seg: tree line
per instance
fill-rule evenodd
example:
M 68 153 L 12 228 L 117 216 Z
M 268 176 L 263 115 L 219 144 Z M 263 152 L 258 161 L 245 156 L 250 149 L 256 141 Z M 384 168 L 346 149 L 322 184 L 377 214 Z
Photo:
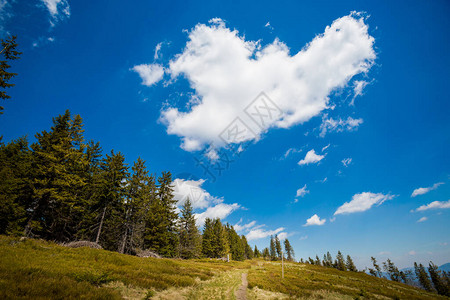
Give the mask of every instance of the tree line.
M 427 291 L 439 293 L 439 295 L 450 296 L 450 272 L 438 270 L 438 266 L 430 261 L 427 269 L 423 264 L 414 262 L 414 270 L 408 270 L 402 271 L 397 268 L 393 262 L 389 259 L 382 263 L 382 268 L 380 266 L 377 262 L 376 258 L 370 257 L 374 268 L 369 268 L 368 270 L 371 275 L 381 278 L 387 278 L 393 281 L 400 282 L 411 285 L 417 285 Z M 383 267 L 384 273 L 381 272 Z
M 173 192 L 172 175 L 167 170 L 158 175 L 150 173 L 144 160 L 138 158 L 130 168 L 125 162 L 124 154 L 112 150 L 104 155 L 99 142 L 84 140 L 84 132 L 82 118 L 67 111 L 55 118 L 49 131 L 45 130 L 35 135 L 36 141 L 29 145 L 27 138 L 22 137 L 7 143 L 0 142 L 0 234 L 16 235 L 63 242 L 86 240 L 98 243 L 105 249 L 134 255 L 138 250 L 149 249 L 165 257 L 195 258 L 202 257 L 219 258 L 231 253 L 231 258 L 236 260 L 251 259 L 254 254 L 244 235 L 239 236 L 230 224 L 223 225 L 219 219 L 206 219 L 203 234 L 197 227 L 191 200 L 185 201 L 178 214 Z

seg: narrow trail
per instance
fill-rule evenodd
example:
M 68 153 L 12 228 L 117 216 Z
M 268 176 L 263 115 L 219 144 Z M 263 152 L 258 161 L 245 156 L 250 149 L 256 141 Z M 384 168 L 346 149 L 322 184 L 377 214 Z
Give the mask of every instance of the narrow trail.
M 241 275 L 242 280 L 242 284 L 235 293 L 236 299 L 239 300 L 247 300 L 247 288 L 248 284 L 247 277 L 247 273 L 242 273 L 242 277 Z

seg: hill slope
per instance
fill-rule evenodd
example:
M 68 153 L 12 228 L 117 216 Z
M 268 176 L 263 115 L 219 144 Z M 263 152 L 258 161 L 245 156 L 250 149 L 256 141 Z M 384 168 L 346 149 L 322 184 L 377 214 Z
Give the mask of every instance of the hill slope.
M 436 299 L 443 298 L 406 285 L 377 278 L 361 273 L 347 272 L 316 266 L 293 263 L 286 264 L 285 278 L 281 280 L 281 267 L 279 262 L 267 262 L 260 260 L 228 263 L 216 260 L 188 260 L 141 258 L 98 249 L 80 248 L 75 249 L 59 246 L 53 243 L 29 239 L 22 241 L 16 238 L 0 236 L 0 299 L 35 298 L 61 298 L 132 299 L 243 299 L 275 299 L 285 298 L 330 299 L 377 298 L 386 299 Z M 248 280 L 248 289 L 242 284 Z

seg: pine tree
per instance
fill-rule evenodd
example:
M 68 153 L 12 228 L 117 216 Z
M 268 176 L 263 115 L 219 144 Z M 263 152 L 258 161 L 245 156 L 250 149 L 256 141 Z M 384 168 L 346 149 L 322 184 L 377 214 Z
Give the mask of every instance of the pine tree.
M 275 246 L 277 257 L 280 261 L 281 259 L 282 253 L 282 249 L 280 241 L 277 235 L 276 234 L 274 239 L 275 241 Z
M 33 193 L 30 174 L 31 170 L 31 152 L 29 151 L 27 139 L 24 137 L 12 141 L 5 145 L 0 143 L 0 234 L 17 235 L 22 235 L 27 219 L 27 211 L 30 207 Z
M 245 259 L 245 249 L 242 244 L 239 236 L 231 225 L 227 224 L 225 227 L 227 234 L 227 238 L 232 259 L 235 260 L 241 261 Z
M 253 253 L 254 251 L 254 257 L 256 258 L 260 258 L 261 256 L 261 254 L 256 245 L 255 245 L 254 249 Z
M 181 211 L 179 241 L 180 239 L 180 256 L 185 259 L 196 258 L 200 257 L 201 249 L 201 237 L 197 228 L 192 206 L 190 199 L 188 198 L 183 205 Z
M 270 259 L 273 261 L 277 259 L 277 255 L 276 246 L 275 240 L 273 236 L 271 236 L 270 241 Z
M 387 259 L 387 261 L 383 263 L 383 267 L 385 271 L 389 274 L 390 279 L 393 281 L 400 282 L 400 273 L 398 269 L 393 262 L 389 259 Z
M 82 122 L 80 117 L 76 116 L 72 119 L 69 110 L 64 114 L 53 119 L 53 125 L 50 132 L 44 131 L 36 135 L 37 142 L 32 145 L 32 160 L 34 200 L 30 209 L 31 213 L 25 229 L 25 235 L 37 235 L 44 238 L 62 241 L 70 240 L 76 232 L 79 219 L 84 213 L 87 204 L 81 196 L 86 183 L 84 171 L 88 163 L 84 155 Z
M 95 207 L 98 207 L 96 217 L 96 243 L 100 243 L 105 249 L 112 250 L 119 250 L 121 243 L 120 237 L 123 233 L 122 226 L 124 222 L 125 208 L 124 204 L 128 195 L 127 192 L 126 182 L 128 177 L 128 166 L 124 163 L 125 158 L 120 152 L 116 153 L 112 150 L 109 156 L 108 153 L 101 163 L 100 183 L 98 201 Z
M 429 277 L 427 272 L 422 264 L 418 265 L 415 261 L 414 263 L 414 267 L 416 276 L 419 281 L 420 284 L 425 290 L 430 292 L 433 291 L 433 288 Z
M 15 85 L 9 82 L 11 78 L 17 75 L 17 73 L 13 73 L 8 71 L 11 66 L 9 65 L 9 61 L 15 60 L 19 58 L 22 53 L 16 50 L 18 45 L 16 41 L 16 36 L 12 36 L 9 38 L 1 41 L 2 49 L 0 52 L 4 59 L 0 61 L 0 88 L 2 89 L 0 92 L 0 99 L 9 99 L 11 98 L 4 89 L 14 86 Z M 4 107 L 0 106 L 0 115 L 3 114 Z
M 286 255 L 286 259 L 289 261 L 293 261 L 295 256 L 293 248 L 290 243 L 288 239 L 287 238 L 284 240 L 284 244 Z
M 380 267 L 377 263 L 377 261 L 375 257 L 371 257 L 371 260 L 373 264 L 374 268 L 375 269 L 369 269 L 369 271 L 372 275 L 376 277 L 380 277 L 381 279 L 382 275 L 381 269 Z
M 269 248 L 265 247 L 263 250 L 262 255 L 265 260 L 267 260 L 271 257 L 270 256 Z
M 213 257 L 217 258 L 221 258 L 226 256 L 229 252 L 229 248 L 228 244 L 226 231 L 220 220 L 221 219 L 216 218 L 218 219 L 213 220 L 213 227 L 214 237 L 213 241 L 214 241 L 213 245 L 214 249 L 214 255 Z
M 153 198 L 151 193 L 152 179 L 148 174 L 144 161 L 139 157 L 132 167 L 132 176 L 127 180 L 126 193 L 126 200 L 124 204 L 124 220 L 122 228 L 122 239 L 119 251 L 121 253 L 133 253 L 138 248 L 142 247 L 144 230 L 143 232 L 145 216 L 149 213 L 148 212 L 151 201 Z
M 346 267 L 344 258 L 341 252 L 339 250 L 336 257 L 336 267 L 337 269 L 342 271 L 346 271 Z
M 245 259 L 252 259 L 253 257 L 253 252 L 247 241 L 246 237 L 243 234 L 241 237 L 241 243 L 244 249 L 245 257 Z
M 202 252 L 203 256 L 211 258 L 215 257 L 214 256 L 214 236 L 213 223 L 212 219 L 206 217 L 204 225 L 204 229 L 202 239 Z
M 428 269 L 430 276 L 432 282 L 435 289 L 439 295 L 448 296 L 450 296 L 450 292 L 449 288 L 446 284 L 444 277 L 441 276 L 441 271 L 438 270 L 438 266 L 433 263 L 430 261 Z
M 347 255 L 347 257 L 346 266 L 348 271 L 357 272 L 357 269 L 351 257 L 349 256 L 351 255 Z
M 329 251 L 327 251 L 326 258 L 327 265 L 328 267 L 332 267 L 333 263 L 333 259 Z

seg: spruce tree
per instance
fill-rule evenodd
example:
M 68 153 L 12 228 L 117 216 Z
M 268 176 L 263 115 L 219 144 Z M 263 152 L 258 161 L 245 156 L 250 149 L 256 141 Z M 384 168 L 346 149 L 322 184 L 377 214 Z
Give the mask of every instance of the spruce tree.
M 277 259 L 277 253 L 275 240 L 273 236 L 271 236 L 270 241 L 270 249 L 269 247 L 270 255 L 270 259 L 273 261 Z
M 219 218 L 213 220 L 213 227 L 214 237 L 213 241 L 214 241 L 213 245 L 214 249 L 214 255 L 213 257 L 217 258 L 221 258 L 226 256 L 229 252 L 229 248 L 226 231 Z
M 276 234 L 274 239 L 275 241 L 275 246 L 277 257 L 280 261 L 281 259 L 282 253 L 282 249 L 280 241 L 277 235 Z
M 374 268 L 375 269 L 369 269 L 369 272 L 376 277 L 378 277 L 382 278 L 382 274 L 380 266 L 377 263 L 377 261 L 375 257 L 371 257 L 371 260 L 373 264 Z
M 316 258 L 314 262 L 315 265 L 321 266 L 321 262 L 319 257 L 318 256 L 317 254 L 316 257 Z
M 79 218 L 84 215 L 87 204 L 82 196 L 82 192 L 86 182 L 84 171 L 88 163 L 84 155 L 83 133 L 81 117 L 76 116 L 72 119 L 68 109 L 64 114 L 53 119 L 53 125 L 50 132 L 44 132 L 36 134 L 37 143 L 32 144 L 32 154 L 33 188 L 34 192 L 32 205 L 30 209 L 31 213 L 25 229 L 25 235 L 30 236 L 36 235 L 48 239 L 53 239 L 59 241 L 68 241 L 73 237 L 80 222 Z
M 348 271 L 357 272 L 357 269 L 351 257 L 349 256 L 351 255 L 347 255 L 346 267 Z
M 246 238 L 245 235 L 242 235 L 241 238 L 241 242 L 243 249 L 244 247 L 245 259 L 252 259 L 253 257 L 253 252 L 249 244 L 248 243 Z
M 286 255 L 286 259 L 289 261 L 293 261 L 295 256 L 293 248 L 290 243 L 288 239 L 287 238 L 284 240 L 284 244 Z
M 30 208 L 33 193 L 31 175 L 31 152 L 29 151 L 27 139 L 24 137 L 12 141 L 5 145 L 0 142 L 0 234 L 17 235 L 22 235 L 27 219 L 27 212 Z
M 387 261 L 383 263 L 383 267 L 386 272 L 387 272 L 389 276 L 392 281 L 400 282 L 400 273 L 398 269 L 393 262 L 389 259 L 387 259 Z
M 202 253 L 204 257 L 213 258 L 214 256 L 214 236 L 213 223 L 212 219 L 208 218 L 205 219 L 203 234 L 202 239 Z
M 9 82 L 13 77 L 17 75 L 17 73 L 9 72 L 10 65 L 8 61 L 17 60 L 22 53 L 16 50 L 18 45 L 16 41 L 16 36 L 12 36 L 7 39 L 1 41 L 1 47 L 0 54 L 3 58 L 0 62 L 0 88 L 3 90 L 0 90 L 0 99 L 10 99 L 11 97 L 6 93 L 5 89 L 15 85 Z M 0 106 L 0 115 L 3 114 L 4 107 Z
M 234 260 L 241 261 L 245 259 L 245 248 L 243 245 L 239 236 L 231 225 L 227 224 L 225 227 L 227 233 L 227 237 L 232 260 Z
M 339 250 L 336 257 L 336 267 L 337 269 L 342 271 L 346 271 L 346 267 L 344 258 L 341 252 Z
M 418 265 L 415 261 L 414 263 L 414 267 L 416 276 L 419 281 L 419 282 L 423 289 L 430 292 L 433 291 L 433 288 L 429 277 L 423 265 L 421 264 Z
M 441 276 L 441 271 L 439 270 L 437 265 L 430 261 L 428 269 L 430 276 L 432 282 L 435 289 L 439 295 L 448 296 L 450 296 L 450 292 L 449 288 L 446 284 L 444 277 Z
M 201 249 L 201 237 L 197 228 L 192 205 L 190 199 L 188 198 L 183 205 L 181 212 L 179 231 L 180 249 L 180 257 L 187 259 L 196 258 L 200 257 Z
M 253 253 L 254 251 L 254 257 L 257 258 L 261 257 L 261 254 L 256 245 L 255 245 L 254 249 Z
M 265 247 L 263 250 L 262 255 L 265 260 L 267 260 L 271 257 L 270 256 L 269 248 Z

